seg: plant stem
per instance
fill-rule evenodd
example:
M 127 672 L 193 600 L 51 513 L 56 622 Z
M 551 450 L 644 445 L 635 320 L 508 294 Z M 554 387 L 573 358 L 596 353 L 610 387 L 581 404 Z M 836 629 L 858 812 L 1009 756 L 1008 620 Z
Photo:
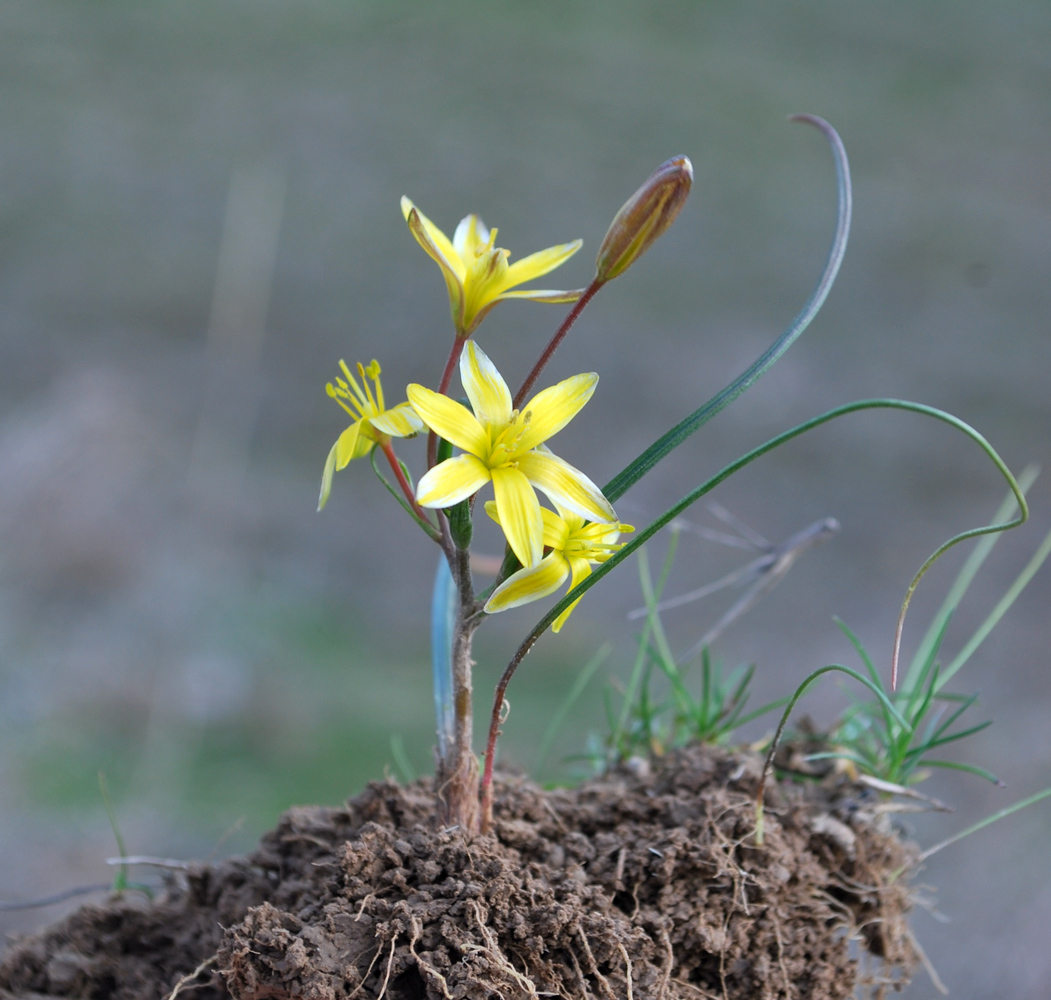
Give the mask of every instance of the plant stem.
M 561 324 L 540 356 L 513 399 L 513 408 L 520 408 L 528 394 L 532 389 L 543 369 L 559 345 L 591 299 L 605 283 L 596 278 L 589 284 Z M 495 589 L 517 568 L 518 564 L 509 545 L 505 549 L 504 561 L 491 588 Z
M 457 334 L 452 348 L 446 362 L 437 391 L 445 395 L 447 390 L 467 337 Z M 428 434 L 427 455 L 427 466 L 428 470 L 435 466 L 437 455 L 437 434 L 432 430 Z
M 455 548 L 449 566 L 457 588 L 458 601 L 452 651 L 452 670 L 454 727 L 452 743 L 447 757 L 439 762 L 437 781 L 439 799 L 442 803 L 442 820 L 446 826 L 456 826 L 468 833 L 478 832 L 479 824 L 478 769 L 472 747 L 472 660 L 471 651 L 473 635 L 479 624 L 470 571 L 468 550 Z
M 505 693 L 510 681 L 518 667 L 539 637 L 535 629 L 518 648 L 496 686 L 486 747 L 484 769 L 481 788 L 481 832 L 486 833 L 490 832 L 492 824 L 492 777 L 496 743 L 500 733 L 499 727 L 502 720 Z
M 591 299 L 604 284 L 596 278 L 589 284 L 561 324 L 544 350 L 523 383 L 513 400 L 513 408 L 520 408 L 526 397 L 532 389 L 538 377 L 563 339 Z
M 393 450 L 392 444 L 389 438 L 381 442 L 381 447 L 389 463 L 397 481 L 411 508 L 421 520 L 429 524 L 431 523 L 425 512 L 416 501 L 414 491 L 405 476 L 404 471 Z

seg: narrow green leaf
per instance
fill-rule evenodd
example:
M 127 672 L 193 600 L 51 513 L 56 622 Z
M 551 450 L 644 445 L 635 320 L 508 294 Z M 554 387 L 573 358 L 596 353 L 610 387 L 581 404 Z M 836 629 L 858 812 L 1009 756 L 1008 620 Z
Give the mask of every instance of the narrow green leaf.
M 1051 553 L 1051 532 L 1049 532 L 1026 566 L 990 614 L 968 642 L 964 648 L 944 671 L 939 686 L 945 684 L 970 658 L 1018 597 Z
M 986 817 L 961 831 L 923 851 L 918 857 L 918 861 L 924 861 L 935 853 L 1001 819 L 1051 796 L 1051 787 L 1019 801 Z
M 552 716 L 539 745 L 534 773 L 538 775 L 542 773 L 551 746 L 564 721 L 597 670 L 612 652 L 613 645 L 605 642 L 588 661 L 578 674 L 570 691 Z
M 370 461 L 373 471 L 394 498 L 409 515 L 433 540 L 438 541 L 440 536 L 436 528 L 429 522 L 418 516 L 402 495 L 400 491 L 390 482 L 380 470 L 376 462 L 376 454 L 380 450 L 377 445 L 370 450 Z M 406 475 L 408 483 L 412 483 L 408 468 L 399 460 L 401 466 Z
M 1002 535 L 998 533 L 986 536 L 979 541 L 963 565 L 918 647 L 903 685 L 907 689 L 916 684 L 915 675 L 935 644 L 936 638 L 943 629 L 945 620 L 952 615 L 965 595 L 977 573 Z M 1018 505 L 1013 492 L 1009 492 L 993 516 L 993 523 L 1006 520 L 1014 515 Z M 1026 494 L 1039 475 L 1040 471 L 1038 464 L 1032 463 L 1023 469 L 1018 478 L 1018 486 L 1022 493 Z
M 982 777 L 994 784 L 1003 786 L 1003 783 L 993 773 L 983 768 L 958 762 L 924 759 L 921 764 L 926 767 L 936 767 L 961 771 Z

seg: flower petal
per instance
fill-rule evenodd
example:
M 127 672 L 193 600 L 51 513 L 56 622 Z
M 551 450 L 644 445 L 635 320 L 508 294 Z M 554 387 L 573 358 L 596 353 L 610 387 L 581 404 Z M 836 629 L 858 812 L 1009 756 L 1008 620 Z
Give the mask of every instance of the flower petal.
M 448 508 L 471 496 L 490 480 L 490 471 L 473 455 L 465 454 L 441 462 L 424 475 L 417 486 L 416 499 L 421 506 L 429 508 Z
M 598 375 L 594 373 L 583 373 L 564 380 L 541 391 L 525 404 L 521 410 L 525 424 L 525 430 L 517 442 L 516 455 L 529 451 L 550 438 L 566 426 L 591 398 L 598 381 Z
M 468 341 L 461 354 L 460 361 L 461 381 L 478 421 L 487 428 L 503 427 L 511 420 L 512 400 L 507 384 L 489 358 L 474 341 Z
M 592 573 L 587 559 L 570 557 L 568 560 L 572 573 L 570 585 L 570 590 Z M 558 617 L 552 625 L 552 631 L 556 633 L 560 631 L 571 613 L 579 603 L 582 597 L 577 597 Z
M 349 460 L 359 459 L 368 455 L 377 442 L 376 436 L 372 429 L 370 420 L 363 420 L 359 426 L 359 433 L 351 454 Z M 340 464 L 339 469 L 344 468 Z
M 575 302 L 583 295 L 585 288 L 567 291 L 557 290 L 523 290 L 502 292 L 493 302 L 500 301 L 507 299 L 522 299 L 556 304 Z
M 568 539 L 569 530 L 567 524 L 560 516 L 542 507 L 541 512 L 544 524 L 543 541 L 544 547 L 561 551 L 565 549 Z M 484 506 L 486 512 L 497 524 L 501 524 L 498 510 L 495 501 L 487 501 Z M 607 531 L 613 530 L 615 540 L 615 530 L 605 526 Z M 576 514 L 571 516 L 576 518 Z
M 483 608 L 488 613 L 496 613 L 526 604 L 554 593 L 562 584 L 570 572 L 569 564 L 560 552 L 552 552 L 534 567 L 521 569 L 506 579 L 492 594 Z
M 562 517 L 542 507 L 541 512 L 544 522 L 544 546 L 564 552 L 569 539 L 570 527 Z
M 474 330 L 502 291 L 510 285 L 507 279 L 508 268 L 507 261 L 508 251 L 498 248 L 485 250 L 479 253 L 469 265 L 464 284 L 465 289 L 464 324 L 465 332 Z
M 354 453 L 357 451 L 362 423 L 357 421 L 341 433 L 335 444 L 336 456 L 336 470 L 342 470 L 354 457 L 361 457 Z
M 455 231 L 452 244 L 466 269 L 470 268 L 479 248 L 489 243 L 490 233 L 488 229 L 477 215 L 473 213 L 464 218 L 458 225 Z
M 542 559 L 544 526 L 540 506 L 534 491 L 525 475 L 517 469 L 509 467 L 499 467 L 491 470 L 496 504 L 501 526 L 512 550 L 525 568 L 535 566 Z
M 317 510 L 320 512 L 325 506 L 329 497 L 336 463 L 338 442 L 330 449 L 325 465 L 320 490 Z
M 410 402 L 425 425 L 442 437 L 464 451 L 479 457 L 488 455 L 489 445 L 489 435 L 475 417 L 461 404 L 444 395 L 417 384 L 409 384 L 406 391 Z
M 463 281 L 465 272 L 463 264 L 446 237 L 413 207 L 407 215 L 408 226 L 420 245 L 440 266 L 449 296 L 452 319 L 457 330 L 461 330 L 464 322 L 465 294 Z
M 610 523 L 616 520 L 615 512 L 600 490 L 588 477 L 565 461 L 548 452 L 533 451 L 517 459 L 518 468 L 532 484 L 546 494 L 553 502 L 590 520 Z
M 552 502 L 559 516 L 566 522 L 568 530 L 574 532 L 579 532 L 584 529 L 586 520 L 574 511 L 571 511 L 565 508 L 556 501 Z M 545 447 L 543 453 L 549 453 Z
M 548 273 L 561 265 L 578 251 L 584 243 L 578 239 L 569 243 L 548 248 L 529 255 L 509 266 L 506 288 L 513 287 Z
M 417 239 L 426 251 L 440 263 L 447 265 L 453 272 L 461 283 L 466 274 L 466 270 L 462 261 L 453 244 L 433 222 L 415 207 L 411 200 L 403 196 L 401 200 L 403 215 Z M 416 228 L 411 219 L 414 212 L 420 224 Z
M 423 421 L 410 403 L 403 403 L 370 419 L 371 425 L 379 431 L 390 436 L 402 438 L 411 436 L 420 432 L 424 426 Z

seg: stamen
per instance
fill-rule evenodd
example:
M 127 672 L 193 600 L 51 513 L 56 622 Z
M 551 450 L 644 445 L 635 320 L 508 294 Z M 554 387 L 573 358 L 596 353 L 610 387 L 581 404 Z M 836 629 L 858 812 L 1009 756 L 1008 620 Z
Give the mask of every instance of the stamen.
M 366 375 L 366 370 L 363 365 L 359 362 L 357 366 L 364 388 L 367 400 L 367 405 L 371 407 L 371 412 L 376 413 L 380 412 L 377 408 L 376 400 L 373 395 L 368 383 Z
M 331 383 L 326 383 L 326 392 L 332 398 L 356 421 L 361 419 L 361 414 L 353 409 L 339 397 L 345 395 L 349 399 L 354 400 L 351 396 L 343 390 L 335 388 Z
M 368 400 L 344 361 L 340 359 L 340 366 L 343 371 L 348 383 L 348 396 L 351 391 L 355 399 L 356 404 L 363 409 L 367 404 Z M 362 367 L 360 363 L 357 366 L 360 372 Z

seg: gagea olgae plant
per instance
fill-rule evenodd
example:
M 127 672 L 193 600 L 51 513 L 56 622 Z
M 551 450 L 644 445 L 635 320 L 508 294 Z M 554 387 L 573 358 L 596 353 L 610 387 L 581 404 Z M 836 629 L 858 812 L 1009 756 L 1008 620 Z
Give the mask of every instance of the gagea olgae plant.
M 441 550 L 432 611 L 433 675 L 437 716 L 437 776 L 443 823 L 469 832 L 489 830 L 492 822 L 492 772 L 508 682 L 544 631 L 558 632 L 585 593 L 668 523 L 734 473 L 775 448 L 823 424 L 862 410 L 898 409 L 950 424 L 982 449 L 1010 487 L 1018 515 L 958 534 L 942 545 L 922 565 L 908 589 L 893 646 L 891 674 L 894 686 L 906 608 L 919 580 L 941 554 L 964 539 L 999 532 L 1024 522 L 1028 515 L 1024 493 L 1000 457 L 979 433 L 952 415 L 922 404 L 892 399 L 867 399 L 832 409 L 782 433 L 730 463 L 639 531 L 620 521 L 615 506 L 624 493 L 692 434 L 747 390 L 775 363 L 813 319 L 829 292 L 845 251 L 851 212 L 849 168 L 843 145 L 833 127 L 813 115 L 794 117 L 819 129 L 831 144 L 838 177 L 838 221 L 827 263 L 814 291 L 792 323 L 747 370 L 659 438 L 602 487 L 558 454 L 557 433 L 578 417 L 596 389 L 600 374 L 588 371 L 549 383 L 541 380 L 545 367 L 581 312 L 601 289 L 627 272 L 675 220 L 686 203 L 692 183 L 692 166 L 684 155 L 660 165 L 616 214 L 598 250 L 594 277 L 585 289 L 566 291 L 522 287 L 552 272 L 582 247 L 579 239 L 514 259 L 476 214 L 465 216 L 450 238 L 406 197 L 400 205 L 411 234 L 439 268 L 448 293 L 453 332 L 451 348 L 434 385 L 408 384 L 394 401 L 383 392 L 380 362 L 340 364 L 341 374 L 326 389 L 352 420 L 331 448 L 323 473 L 319 509 L 326 505 L 336 472 L 365 456 L 409 517 Z M 489 616 L 563 591 L 562 595 L 519 644 L 496 688 L 482 766 L 472 744 L 472 638 Z M 500 373 L 500 345 L 486 338 L 482 323 L 498 303 L 511 299 L 573 305 L 514 393 Z M 472 574 L 471 545 L 474 519 L 488 516 L 502 529 L 507 549 L 494 583 L 479 591 Z M 886 725 L 912 728 L 886 693 L 877 689 Z M 417 479 L 398 455 L 417 436 L 426 439 L 416 456 Z M 457 374 L 462 390 L 452 388 Z

